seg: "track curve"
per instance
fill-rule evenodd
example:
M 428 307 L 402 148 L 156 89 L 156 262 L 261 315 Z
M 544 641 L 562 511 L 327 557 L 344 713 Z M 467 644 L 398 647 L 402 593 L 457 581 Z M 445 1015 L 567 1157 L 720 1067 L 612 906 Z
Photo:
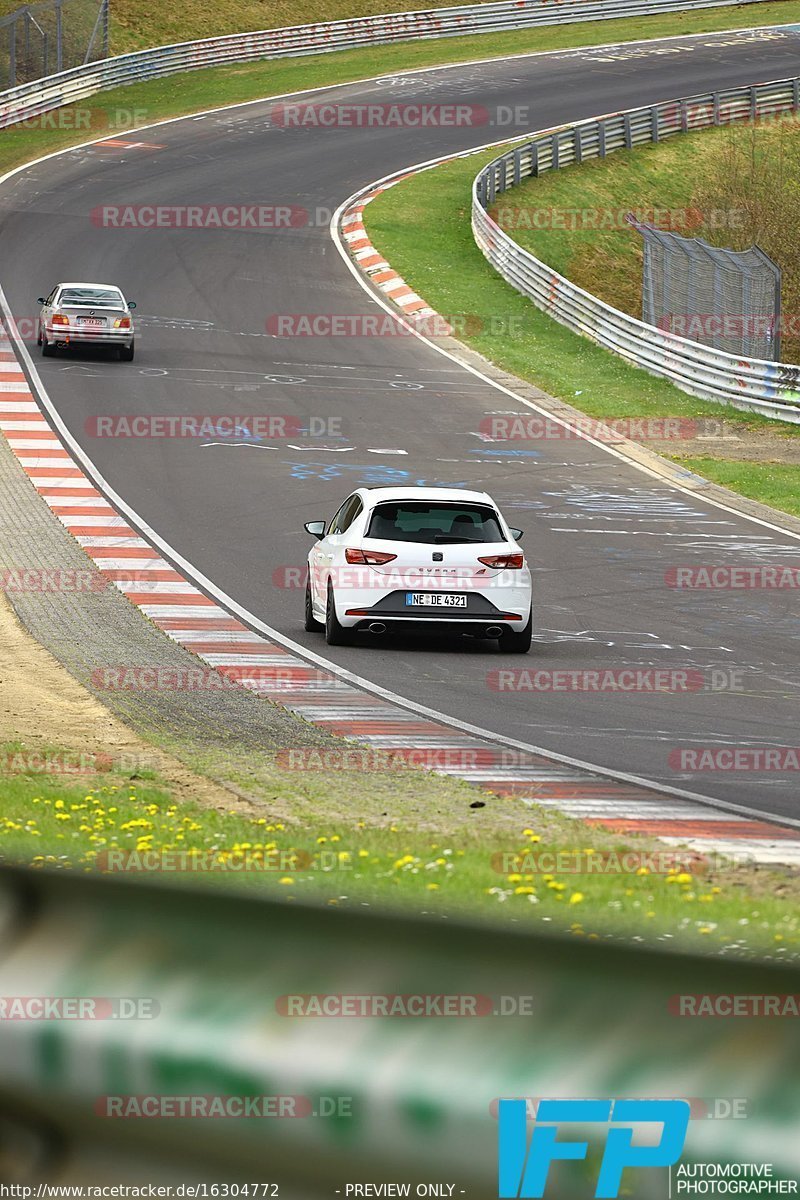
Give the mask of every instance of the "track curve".
M 273 100 L 151 127 L 139 145 L 79 148 L 19 171 L 0 188 L 2 282 L 18 320 L 35 314 L 35 299 L 59 279 L 108 277 L 139 301 L 144 337 L 131 367 L 89 353 L 38 363 L 44 385 L 70 431 L 115 491 L 172 547 L 249 611 L 298 643 L 406 697 L 493 732 L 783 816 L 796 814 L 796 786 L 789 772 L 680 773 L 669 762 L 675 747 L 794 745 L 796 733 L 798 619 L 792 592 L 681 593 L 664 586 L 664 572 L 677 563 L 800 563 L 800 542 L 661 484 L 587 442 L 543 442 L 536 457 L 489 454 L 474 435 L 486 413 L 522 407 L 474 374 L 412 338 L 276 338 L 265 322 L 279 313 L 369 314 L 377 310 L 330 242 L 325 215 L 369 181 L 417 162 L 565 121 L 714 88 L 781 78 L 797 72 L 800 31 L 787 28 L 778 38 L 726 33 L 608 50 L 572 51 L 400 74 L 303 96 L 345 103 L 473 103 L 494 114 L 518 113 L 519 123 L 414 129 L 288 128 L 272 122 Z M 333 651 L 301 629 L 301 592 L 293 586 L 307 550 L 303 521 L 330 514 L 352 485 L 398 479 L 486 487 L 522 527 L 534 566 L 540 636 L 527 666 L 547 668 L 649 666 L 743 672 L 740 691 L 634 696 L 504 693 L 492 690 L 489 672 L 522 664 L 492 648 L 393 641 Z M 339 431 L 317 439 L 267 439 L 258 445 L 204 444 L 200 440 L 100 438 L 91 435 L 98 414 L 276 414 L 337 419 Z M 319 215 L 318 225 L 272 232 L 101 228 L 90 216 L 99 205 L 227 204 L 302 205 Z

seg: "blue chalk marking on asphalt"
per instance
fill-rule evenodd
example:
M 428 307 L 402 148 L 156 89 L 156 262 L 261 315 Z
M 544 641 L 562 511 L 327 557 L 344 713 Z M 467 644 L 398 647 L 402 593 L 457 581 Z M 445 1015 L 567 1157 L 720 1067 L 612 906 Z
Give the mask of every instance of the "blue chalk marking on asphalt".
M 407 482 L 409 475 L 408 471 L 378 463 L 360 464 L 346 463 L 339 460 L 324 463 L 284 460 L 284 465 L 290 466 L 290 473 L 292 478 L 305 480 L 314 477 L 327 480 L 339 477 L 346 472 L 357 475 L 358 483 L 368 486 L 377 486 L 398 484 Z
M 231 440 L 235 438 L 239 440 L 244 440 L 254 442 L 260 442 L 264 440 L 262 436 L 253 434 L 249 428 L 245 425 L 241 425 L 237 423 L 235 429 L 220 429 L 218 425 L 215 429 L 216 436 L 223 440 Z

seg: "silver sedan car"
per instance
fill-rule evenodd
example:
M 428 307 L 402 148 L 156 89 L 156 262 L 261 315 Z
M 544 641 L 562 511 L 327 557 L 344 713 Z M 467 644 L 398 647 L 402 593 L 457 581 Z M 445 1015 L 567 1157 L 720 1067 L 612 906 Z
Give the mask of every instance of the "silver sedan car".
M 42 355 L 46 357 L 53 355 L 57 349 L 85 343 L 109 346 L 116 349 L 121 360 L 132 361 L 134 357 L 135 333 L 131 312 L 136 306 L 134 302 L 126 300 L 121 290 L 116 285 L 81 282 L 61 282 L 45 298 L 39 297 L 38 302 L 41 306 L 38 328 L 37 344 L 41 346 Z

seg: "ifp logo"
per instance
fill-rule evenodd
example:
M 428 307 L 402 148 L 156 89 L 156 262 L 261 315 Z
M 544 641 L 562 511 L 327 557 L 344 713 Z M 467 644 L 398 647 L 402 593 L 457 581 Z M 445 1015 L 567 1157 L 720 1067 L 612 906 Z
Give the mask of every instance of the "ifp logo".
M 609 1126 L 595 1193 L 596 1200 L 613 1200 L 619 1193 L 625 1167 L 669 1167 L 678 1160 L 683 1149 L 690 1116 L 690 1104 L 684 1100 L 543 1100 L 539 1102 L 530 1143 L 527 1136 L 528 1109 L 525 1100 L 501 1100 L 499 1104 L 499 1200 L 537 1200 L 544 1196 L 551 1162 L 559 1160 L 581 1160 L 586 1158 L 589 1143 L 582 1141 L 556 1141 L 559 1125 L 573 1123 L 591 1123 Z M 657 1145 L 633 1145 L 633 1125 L 655 1122 L 663 1127 Z

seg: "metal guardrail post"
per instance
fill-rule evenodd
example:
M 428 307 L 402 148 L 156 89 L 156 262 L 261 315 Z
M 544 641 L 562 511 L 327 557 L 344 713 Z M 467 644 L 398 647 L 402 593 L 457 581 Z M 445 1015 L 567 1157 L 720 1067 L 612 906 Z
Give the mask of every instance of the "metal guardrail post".
M 11 89 L 16 86 L 16 77 L 17 21 L 12 21 L 9 26 L 9 80 Z
M 56 16 L 56 69 L 59 73 L 63 68 L 63 39 L 62 16 L 62 0 L 56 0 L 55 8 Z

